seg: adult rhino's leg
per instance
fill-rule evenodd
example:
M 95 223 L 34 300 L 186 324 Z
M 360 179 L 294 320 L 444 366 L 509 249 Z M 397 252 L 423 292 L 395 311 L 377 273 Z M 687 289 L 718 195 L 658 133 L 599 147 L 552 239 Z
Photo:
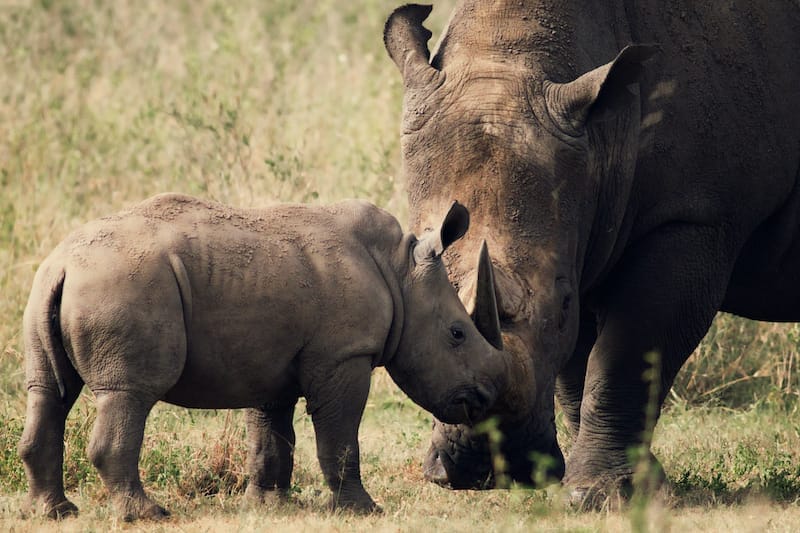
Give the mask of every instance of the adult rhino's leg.
M 579 433 L 567 461 L 564 484 L 573 489 L 573 503 L 595 508 L 611 497 L 628 494 L 632 486 L 635 465 L 631 461 L 630 451 L 639 444 L 647 444 L 648 401 L 650 404 L 650 422 L 654 424 L 663 401 L 679 369 L 706 332 L 723 297 L 732 262 L 725 258 L 726 247 L 713 227 L 671 224 L 642 241 L 623 258 L 614 276 L 601 288 L 602 294 L 595 295 L 599 310 L 599 335 L 588 361 L 584 391 L 581 405 Z M 652 367 L 646 356 L 656 352 L 655 379 L 646 379 L 646 371 Z
M 290 406 L 266 407 L 246 410 L 246 420 L 248 439 L 248 472 L 250 477 L 246 492 L 248 498 L 263 502 L 268 495 L 286 496 L 290 487 L 293 465 L 293 455 L 295 443 L 295 433 L 293 428 L 294 402 Z
M 303 387 L 315 429 L 318 459 L 326 481 L 333 493 L 331 504 L 333 508 L 346 508 L 359 512 L 371 512 L 377 510 L 377 506 L 363 487 L 360 474 L 358 430 L 369 391 L 371 368 L 371 357 L 356 357 L 334 368 L 317 367 L 313 372 L 314 377 L 307 381 Z
M 116 391 L 97 391 L 97 418 L 95 422 L 88 449 L 89 458 L 98 470 L 101 478 L 109 491 L 118 511 L 126 522 L 142 518 L 149 519 L 158 519 L 170 515 L 167 511 L 149 498 L 144 492 L 139 475 L 138 466 L 146 419 L 156 399 L 149 399 L 140 392 Z
M 38 367 L 36 361 L 27 361 L 28 387 L 25 426 L 18 448 L 18 452 L 23 462 L 29 486 L 28 505 L 33 512 L 40 513 L 51 518 L 59 518 L 78 513 L 78 508 L 65 497 L 63 481 L 63 462 L 65 421 L 68 414 L 78 397 L 83 384 L 75 369 L 65 367 L 62 375 L 65 387 L 65 399 L 61 399 L 54 379 L 44 358 L 40 358 Z
M 580 425 L 580 412 L 589 355 L 597 339 L 597 325 L 595 317 L 591 313 L 585 312 L 581 315 L 579 334 L 573 354 L 565 366 L 558 375 L 556 383 L 556 396 L 566 419 L 568 427 L 574 439 L 578 434 Z

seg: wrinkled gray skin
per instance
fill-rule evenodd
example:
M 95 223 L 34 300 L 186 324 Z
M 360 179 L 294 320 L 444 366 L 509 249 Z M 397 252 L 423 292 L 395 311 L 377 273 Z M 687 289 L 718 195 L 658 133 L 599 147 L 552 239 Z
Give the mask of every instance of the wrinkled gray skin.
M 450 284 L 440 254 L 467 230 L 470 215 L 463 206 L 452 204 L 440 228 L 420 238 L 403 233 L 394 217 L 366 202 L 350 201 L 326 207 L 283 205 L 261 210 L 239 210 L 181 195 L 165 194 L 148 200 L 123 213 L 91 222 L 76 230 L 55 249 L 38 270 L 24 317 L 25 359 L 28 394 L 26 424 L 19 448 L 29 482 L 29 498 L 34 510 L 56 518 L 78 510 L 64 495 L 62 476 L 64 422 L 84 383 L 96 396 L 97 417 L 87 451 L 122 516 L 128 519 L 165 517 L 166 511 L 144 494 L 137 469 L 146 416 L 157 400 L 194 408 L 247 408 L 249 496 L 257 500 L 285 492 L 290 486 L 294 440 L 293 411 L 299 396 L 304 396 L 314 424 L 319 462 L 336 506 L 371 512 L 376 506 L 362 486 L 359 470 L 358 428 L 367 397 L 372 368 L 384 365 L 394 380 L 417 403 L 452 424 L 478 420 L 502 390 L 508 369 L 501 353 L 481 337 Z
M 426 48 L 430 33 L 422 25 L 431 7 L 407 6 L 396 11 L 386 23 L 385 44 L 406 85 L 401 148 L 414 228 L 432 227 L 432 219 L 457 191 L 472 215 L 472 232 L 444 257 L 452 279 L 469 302 L 474 269 L 469 259 L 485 239 L 491 248 L 503 340 L 515 366 L 509 391 L 497 405 L 512 477 L 526 481 L 537 464 L 527 459 L 531 452 L 552 455 L 550 473 L 558 478 L 564 470 L 554 428 L 554 394 L 563 408 L 574 442 L 562 478 L 578 501 L 629 486 L 633 469 L 626 450 L 642 441 L 648 388 L 643 378 L 646 352 L 659 352 L 659 407 L 678 372 L 720 310 L 759 320 L 800 321 L 800 5 L 792 1 L 705 3 L 686 0 L 665 1 L 464 0 L 457 6 L 432 58 Z M 458 487 L 491 485 L 492 472 L 485 444 L 469 427 L 436 423 L 426 467 L 427 478 Z

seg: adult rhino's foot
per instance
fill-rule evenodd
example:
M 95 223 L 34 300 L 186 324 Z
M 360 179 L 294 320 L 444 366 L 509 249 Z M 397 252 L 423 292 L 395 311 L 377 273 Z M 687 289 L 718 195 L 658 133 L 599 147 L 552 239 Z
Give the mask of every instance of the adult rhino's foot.
M 567 499 L 567 505 L 571 508 L 578 511 L 596 511 L 605 510 L 616 511 L 621 509 L 629 501 L 632 494 L 631 482 L 627 479 L 620 479 L 613 482 L 609 481 L 599 482 L 591 486 L 579 487 L 573 488 L 569 491 Z
M 618 460 L 614 463 L 609 461 L 615 454 L 607 454 L 602 461 L 592 461 L 583 457 L 578 449 L 569 458 L 563 484 L 568 490 L 567 504 L 574 509 L 582 511 L 617 510 L 625 506 L 635 494 L 647 496 L 654 495 L 661 487 L 665 479 L 663 469 L 657 459 L 649 452 L 635 464 L 631 464 L 627 458 L 622 459 L 622 454 L 618 454 Z M 606 468 L 601 468 L 605 462 Z

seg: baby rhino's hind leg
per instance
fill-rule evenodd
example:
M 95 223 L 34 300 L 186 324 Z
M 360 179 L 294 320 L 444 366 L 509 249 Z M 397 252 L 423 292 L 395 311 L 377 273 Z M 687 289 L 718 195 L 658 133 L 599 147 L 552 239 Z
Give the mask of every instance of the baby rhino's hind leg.
M 18 448 L 19 454 L 24 464 L 29 485 L 28 504 L 31 511 L 56 519 L 71 515 L 77 514 L 78 508 L 65 497 L 63 481 L 63 464 L 65 420 L 71 408 L 78 397 L 82 384 L 76 373 L 71 372 L 66 381 L 66 398 L 62 401 L 59 396 L 54 383 L 50 387 L 39 385 L 29 385 L 25 426 Z
M 146 419 L 154 404 L 165 396 L 175 386 L 184 370 L 187 356 L 187 344 L 182 302 L 172 269 L 143 264 L 141 275 L 118 283 L 113 298 L 102 310 L 94 313 L 83 304 L 74 304 L 63 314 L 75 351 L 76 366 L 96 397 L 97 416 L 88 448 L 88 456 L 97 469 L 120 515 L 127 521 L 142 519 L 159 519 L 169 515 L 167 511 L 148 497 L 143 490 L 138 467 Z
M 290 486 L 293 467 L 293 455 L 295 443 L 295 433 L 293 428 L 294 402 L 290 406 L 266 407 L 246 410 L 246 419 L 248 438 L 248 465 L 249 481 L 246 491 L 247 498 L 262 503 L 270 496 L 287 497 Z
M 141 395 L 125 391 L 97 392 L 97 416 L 89 445 L 89 457 L 99 472 L 101 478 L 108 489 L 119 512 L 125 521 L 131 521 L 142 518 L 149 519 L 158 519 L 170 515 L 167 511 L 152 500 L 145 494 L 139 477 L 138 466 L 146 419 L 155 401 L 143 399 Z

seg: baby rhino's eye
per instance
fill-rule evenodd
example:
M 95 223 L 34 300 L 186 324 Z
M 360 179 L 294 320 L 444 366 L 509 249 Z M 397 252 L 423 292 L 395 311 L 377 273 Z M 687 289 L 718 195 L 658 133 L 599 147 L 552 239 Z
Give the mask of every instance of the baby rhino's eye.
M 461 326 L 453 325 L 450 329 L 451 336 L 453 340 L 459 342 L 459 343 L 463 341 L 465 337 L 465 334 Z

